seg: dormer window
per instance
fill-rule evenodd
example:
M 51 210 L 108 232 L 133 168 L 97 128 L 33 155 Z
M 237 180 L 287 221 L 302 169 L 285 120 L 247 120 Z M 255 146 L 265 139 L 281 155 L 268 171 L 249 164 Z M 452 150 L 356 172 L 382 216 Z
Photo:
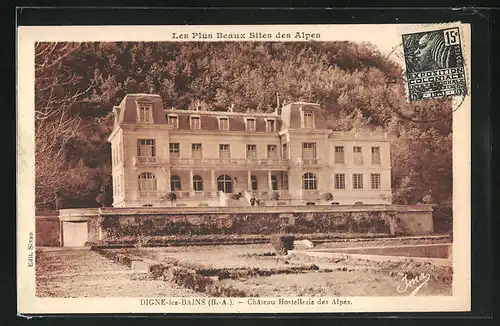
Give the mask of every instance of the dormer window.
M 302 128 L 314 128 L 314 117 L 313 112 L 308 110 L 304 110 L 302 113 Z
M 178 129 L 178 116 L 175 114 L 168 114 L 167 117 L 167 123 L 170 127 L 174 129 Z
M 227 117 L 219 117 L 219 130 L 229 130 L 229 118 Z
M 249 131 L 255 131 L 256 129 L 256 123 L 255 118 L 246 118 L 246 130 Z
M 266 131 L 268 132 L 272 132 L 276 131 L 276 121 L 273 119 L 267 119 L 266 122 Z
M 152 104 L 139 104 L 138 107 L 138 122 L 141 123 L 153 123 L 152 108 Z
M 199 116 L 191 116 L 190 119 L 190 129 L 201 129 L 201 120 Z

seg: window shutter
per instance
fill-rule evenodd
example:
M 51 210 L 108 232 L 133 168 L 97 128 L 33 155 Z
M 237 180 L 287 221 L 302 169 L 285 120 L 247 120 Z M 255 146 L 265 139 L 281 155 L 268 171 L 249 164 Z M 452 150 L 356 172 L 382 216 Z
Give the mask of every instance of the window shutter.
M 140 150 L 140 139 L 137 139 L 137 156 L 140 156 L 141 155 Z
M 155 157 L 156 155 L 156 143 L 155 139 L 153 139 L 152 144 L 152 156 Z

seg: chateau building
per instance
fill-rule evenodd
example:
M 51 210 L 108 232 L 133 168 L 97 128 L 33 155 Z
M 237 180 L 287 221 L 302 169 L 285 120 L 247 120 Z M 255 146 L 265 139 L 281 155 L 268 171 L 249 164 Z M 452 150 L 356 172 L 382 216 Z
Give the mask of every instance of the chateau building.
M 217 111 L 164 109 L 161 96 L 148 94 L 127 94 L 119 105 L 114 107 L 114 127 L 109 139 L 112 149 L 113 207 L 170 206 L 249 206 L 253 201 L 260 205 L 319 205 L 390 204 L 392 199 L 391 192 L 390 143 L 386 134 L 370 134 L 331 131 L 326 126 L 326 121 L 319 103 L 294 102 L 277 109 L 272 113 Z

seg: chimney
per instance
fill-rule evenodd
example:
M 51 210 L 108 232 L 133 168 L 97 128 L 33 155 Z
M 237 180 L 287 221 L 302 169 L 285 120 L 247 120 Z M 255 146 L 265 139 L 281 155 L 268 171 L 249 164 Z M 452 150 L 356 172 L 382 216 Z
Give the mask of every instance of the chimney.
M 233 102 L 228 110 L 228 112 L 233 112 L 234 108 L 234 104 Z
M 277 105 L 275 110 L 275 114 L 277 115 L 281 115 L 282 107 L 283 105 L 280 106 L 280 103 L 279 94 L 277 91 L 276 95 L 277 101 Z

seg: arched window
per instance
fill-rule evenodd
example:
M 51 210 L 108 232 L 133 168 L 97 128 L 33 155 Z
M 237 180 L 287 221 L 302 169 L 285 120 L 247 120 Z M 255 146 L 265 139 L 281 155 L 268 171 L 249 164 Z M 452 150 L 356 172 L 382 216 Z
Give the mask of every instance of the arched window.
M 221 191 L 222 191 L 226 193 L 232 193 L 233 191 L 232 178 L 228 175 L 221 175 L 217 178 L 218 190 Z
M 140 173 L 138 178 L 139 180 L 139 190 L 142 191 L 156 191 L 157 189 L 156 183 L 156 179 L 154 174 L 150 172 L 142 172 L 144 173 Z
M 303 189 L 306 190 L 315 190 L 317 189 L 317 185 L 316 176 L 312 173 L 305 173 L 303 176 Z
M 193 187 L 194 191 L 203 191 L 203 181 L 202 177 L 198 175 L 194 175 L 193 178 Z
M 277 177 L 275 175 L 271 175 L 272 190 L 278 190 L 278 186 Z
M 181 189 L 181 182 L 180 177 L 176 175 L 172 175 L 171 178 L 171 191 L 180 191 Z
M 258 181 L 256 176 L 255 175 L 251 175 L 251 181 L 252 191 L 257 191 L 258 189 Z

